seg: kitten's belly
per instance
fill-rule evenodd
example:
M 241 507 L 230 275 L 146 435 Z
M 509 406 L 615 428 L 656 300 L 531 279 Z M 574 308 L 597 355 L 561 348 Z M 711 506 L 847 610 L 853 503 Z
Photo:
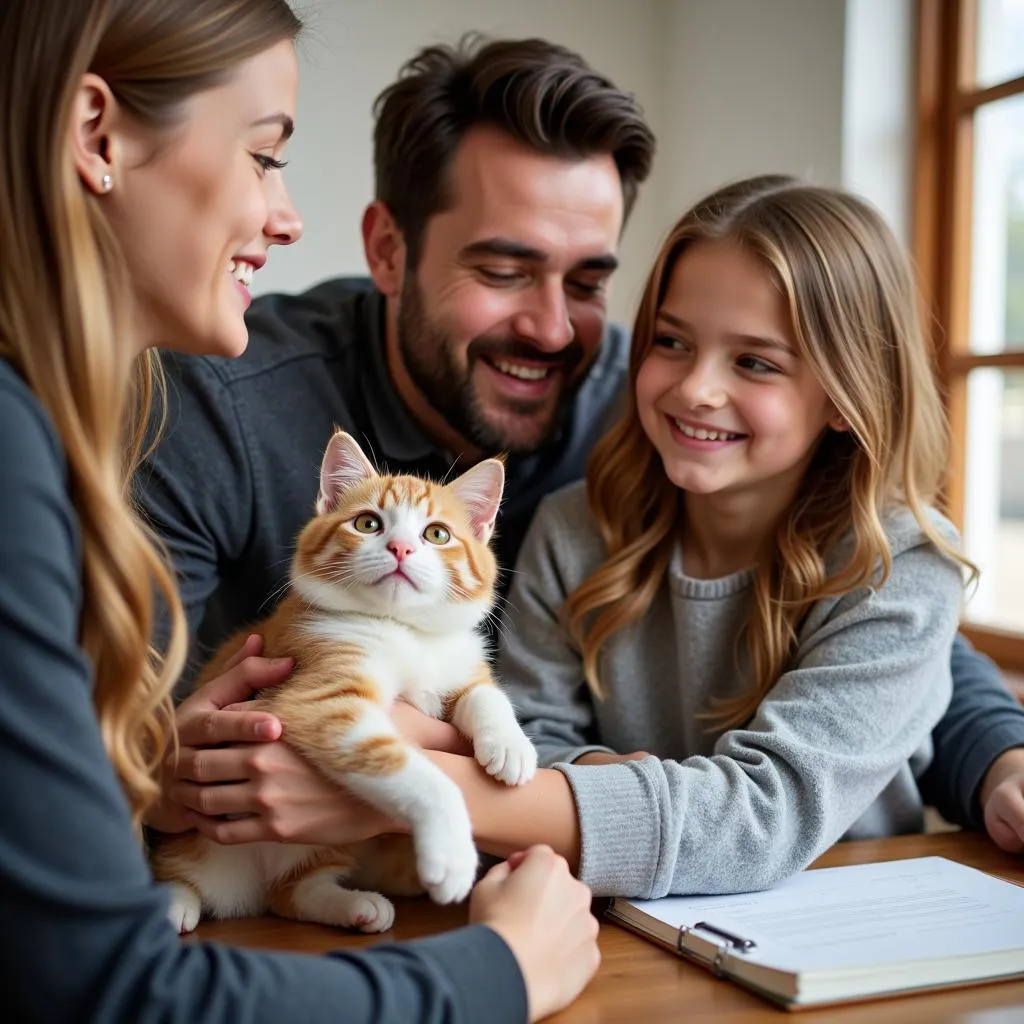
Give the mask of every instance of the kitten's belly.
M 308 863 L 313 857 L 323 851 L 323 846 L 280 843 L 253 843 L 252 848 L 252 855 L 259 867 L 260 873 L 266 885 L 274 884 L 295 873 Z

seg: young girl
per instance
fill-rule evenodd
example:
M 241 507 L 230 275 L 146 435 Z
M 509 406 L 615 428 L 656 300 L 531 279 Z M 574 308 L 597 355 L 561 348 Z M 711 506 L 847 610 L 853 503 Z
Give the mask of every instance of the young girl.
M 326 958 L 271 955 L 198 943 L 182 946 L 167 920 L 167 894 L 153 883 L 136 831 L 157 796 L 156 769 L 169 742 L 170 692 L 184 655 L 182 615 L 173 579 L 126 499 L 126 470 L 136 462 L 154 381 L 151 348 L 160 344 L 229 358 L 246 348 L 247 285 L 273 245 L 294 242 L 302 228 L 277 172 L 295 112 L 297 20 L 285 0 L 5 0 L 0 12 L 0 432 L 0 965 L 5 1019 L 60 1021 L 303 1021 L 532 1020 L 565 1006 L 599 963 L 589 893 L 548 849 L 530 850 L 482 880 L 470 904 L 472 927 L 410 945 Z M 281 735 L 268 715 L 217 711 L 286 674 L 289 666 L 258 660 L 258 643 L 249 641 L 225 672 L 180 708 L 181 742 L 188 745 L 227 716 L 239 740 Z M 156 595 L 169 607 L 174 628 L 163 659 L 148 649 Z
M 780 177 L 761 177 L 721 189 L 697 204 L 673 229 L 649 278 L 634 329 L 628 410 L 592 455 L 587 480 L 548 499 L 532 524 L 510 596 L 510 622 L 498 670 L 545 765 L 557 764 L 572 788 L 581 839 L 579 874 L 598 892 L 658 897 L 670 893 L 716 893 L 766 888 L 801 869 L 838 839 L 920 830 L 923 811 L 914 778 L 930 761 L 929 735 L 951 697 L 949 654 L 961 604 L 963 567 L 952 526 L 931 508 L 945 465 L 945 429 L 907 262 L 880 216 L 853 196 Z

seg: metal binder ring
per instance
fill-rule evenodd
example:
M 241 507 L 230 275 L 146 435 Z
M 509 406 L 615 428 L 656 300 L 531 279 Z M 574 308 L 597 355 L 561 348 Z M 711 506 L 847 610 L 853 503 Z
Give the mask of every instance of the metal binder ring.
M 720 978 L 726 977 L 722 968 L 728 948 L 725 944 L 717 948 L 718 949 L 713 962 L 713 969 L 716 976 Z

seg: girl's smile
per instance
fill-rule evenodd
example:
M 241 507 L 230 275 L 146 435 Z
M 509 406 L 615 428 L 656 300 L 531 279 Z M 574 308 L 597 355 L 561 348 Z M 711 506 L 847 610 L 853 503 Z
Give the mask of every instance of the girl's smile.
M 681 419 L 671 415 L 666 415 L 671 435 L 679 444 L 692 450 L 710 452 L 733 446 L 746 439 L 745 434 L 728 430 L 711 424 Z

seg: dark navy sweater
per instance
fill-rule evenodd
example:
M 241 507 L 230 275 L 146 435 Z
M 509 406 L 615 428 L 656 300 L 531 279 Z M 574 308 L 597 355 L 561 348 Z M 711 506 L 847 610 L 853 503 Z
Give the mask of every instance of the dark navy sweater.
M 92 701 L 92 671 L 76 640 L 82 596 L 80 529 L 69 497 L 66 465 L 58 438 L 46 413 L 9 364 L 0 360 L 0 931 L 0 989 L 4 1020 L 142 1024 L 146 1022 L 306 1022 L 411 1024 L 415 1022 L 523 1022 L 528 1014 L 522 977 L 511 951 L 496 933 L 482 925 L 407 944 L 380 945 L 367 952 L 320 957 L 255 952 L 202 943 L 182 944 L 166 918 L 166 895 L 153 881 L 143 852 L 133 835 L 128 805 L 105 752 Z

